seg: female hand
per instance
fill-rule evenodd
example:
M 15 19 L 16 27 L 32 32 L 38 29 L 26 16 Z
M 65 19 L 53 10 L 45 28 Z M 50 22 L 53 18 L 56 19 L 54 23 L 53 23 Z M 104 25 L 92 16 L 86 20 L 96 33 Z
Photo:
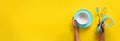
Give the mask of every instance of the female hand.
M 105 41 L 104 36 L 104 25 L 101 25 L 102 31 L 100 33 L 100 40 L 98 41 Z
M 72 19 L 72 23 L 74 28 L 74 36 L 75 40 L 73 41 L 80 41 L 79 36 L 78 30 L 78 26 L 76 24 L 76 20 Z
M 75 21 L 73 17 L 72 22 L 73 26 L 75 30 L 78 30 L 78 26 L 76 24 L 76 19 Z

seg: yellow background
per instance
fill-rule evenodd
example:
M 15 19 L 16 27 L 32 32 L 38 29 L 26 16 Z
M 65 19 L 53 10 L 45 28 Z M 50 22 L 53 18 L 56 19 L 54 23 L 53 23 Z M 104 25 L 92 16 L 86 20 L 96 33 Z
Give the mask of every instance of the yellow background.
M 118 0 L 0 0 L 0 41 L 73 41 L 74 39 L 74 34 L 72 25 L 71 20 L 74 15 L 76 11 L 82 8 L 86 8 L 87 9 L 92 13 L 93 19 L 92 25 L 89 28 L 85 29 L 79 29 L 80 37 L 81 41 L 97 41 L 98 39 L 98 33 L 96 33 L 97 29 L 95 26 L 96 26 L 98 18 L 97 17 L 95 13 L 95 8 L 98 7 L 101 9 L 105 7 L 107 7 L 108 11 L 108 14 L 113 17 L 115 24 L 111 27 L 106 27 L 105 30 L 105 40 L 108 41 L 120 41 L 120 23 L 119 19 L 120 17 L 120 5 L 119 7 L 120 1 Z

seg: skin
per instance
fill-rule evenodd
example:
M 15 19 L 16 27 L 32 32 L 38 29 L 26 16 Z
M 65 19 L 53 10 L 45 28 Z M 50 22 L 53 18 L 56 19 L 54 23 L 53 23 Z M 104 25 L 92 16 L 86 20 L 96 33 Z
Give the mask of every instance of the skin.
M 74 39 L 75 37 L 74 41 L 80 41 L 79 32 L 78 34 L 79 30 L 78 32 L 78 26 L 76 25 L 76 21 L 73 19 L 72 18 L 72 22 L 74 29 Z M 102 30 L 100 33 L 100 36 L 99 41 L 104 41 L 104 28 L 103 27 L 105 26 L 101 26 Z
M 104 25 L 101 25 L 102 31 L 100 32 L 100 36 L 99 41 L 105 41 L 104 36 Z M 103 24 L 103 22 L 98 22 L 101 24 Z
M 80 41 L 78 30 L 78 27 L 76 26 L 76 22 L 73 18 L 72 20 L 72 22 L 74 29 L 74 39 L 75 37 L 74 41 Z

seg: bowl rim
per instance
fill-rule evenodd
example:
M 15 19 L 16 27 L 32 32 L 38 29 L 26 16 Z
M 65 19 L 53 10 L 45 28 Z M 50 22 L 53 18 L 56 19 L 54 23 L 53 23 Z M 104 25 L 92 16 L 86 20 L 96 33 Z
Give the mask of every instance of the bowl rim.
M 78 26 L 81 28 L 88 28 L 86 27 L 90 26 L 91 22 L 92 24 L 92 20 L 93 18 L 91 13 L 89 13 L 91 12 L 86 9 L 81 9 L 77 11 L 74 16 L 74 20 L 75 20 L 78 21 L 76 20 L 77 18 L 77 17 L 79 14 L 84 12 L 84 13 L 88 15 L 88 22 L 87 23 L 82 25 L 83 24 L 79 24 L 77 21 L 77 27 Z

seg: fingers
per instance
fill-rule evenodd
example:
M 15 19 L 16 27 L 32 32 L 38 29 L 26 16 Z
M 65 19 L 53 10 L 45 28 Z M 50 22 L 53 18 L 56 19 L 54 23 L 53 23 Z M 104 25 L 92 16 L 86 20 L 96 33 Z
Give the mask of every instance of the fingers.
M 104 32 L 104 26 L 103 22 L 101 26 L 102 32 Z
M 103 33 L 104 31 L 104 26 L 101 27 L 102 31 Z
M 74 18 L 72 18 L 72 23 L 75 28 L 76 25 L 76 20 L 75 22 Z
M 73 17 L 72 19 L 72 23 L 75 29 L 77 29 L 78 28 L 76 24 L 76 19 L 75 21 Z
M 72 22 L 73 26 L 76 26 L 76 22 L 73 17 Z
M 101 30 L 101 32 L 104 32 L 104 26 L 103 22 L 99 22 L 98 26 L 100 26 Z

